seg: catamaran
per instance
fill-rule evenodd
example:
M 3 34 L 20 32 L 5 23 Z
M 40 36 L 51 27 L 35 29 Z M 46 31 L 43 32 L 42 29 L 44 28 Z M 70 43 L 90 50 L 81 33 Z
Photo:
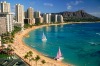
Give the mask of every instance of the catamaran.
M 58 50 L 57 55 L 54 59 L 58 60 L 59 61 L 63 60 L 64 58 L 62 56 L 61 51 L 59 46 L 59 52 Z
M 46 41 L 47 40 L 45 34 L 43 32 L 42 41 Z

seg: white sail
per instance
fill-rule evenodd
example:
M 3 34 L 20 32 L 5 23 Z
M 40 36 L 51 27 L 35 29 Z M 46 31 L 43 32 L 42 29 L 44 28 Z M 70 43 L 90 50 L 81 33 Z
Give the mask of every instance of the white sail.
M 59 52 L 58 50 L 57 55 L 55 59 L 60 60 L 64 59 L 62 56 L 61 51 L 59 46 Z
M 43 32 L 42 41 L 46 41 L 47 40 L 45 34 Z

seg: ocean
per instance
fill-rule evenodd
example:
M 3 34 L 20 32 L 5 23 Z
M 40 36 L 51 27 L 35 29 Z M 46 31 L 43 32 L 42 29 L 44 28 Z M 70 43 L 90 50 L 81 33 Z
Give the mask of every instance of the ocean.
M 26 44 L 35 49 L 41 53 L 43 53 L 43 54 L 52 58 L 52 57 L 56 57 L 57 51 L 58 53 L 58 48 L 60 47 L 62 55 L 63 55 L 64 59 L 62 62 L 67 63 L 74 64 L 72 65 L 79 66 L 100 66 L 100 23 L 86 23 L 82 24 L 75 24 L 59 25 L 51 26 L 40 28 L 30 32 L 29 35 L 31 37 L 24 37 L 23 40 Z M 44 42 L 42 40 L 43 31 L 45 35 L 47 39 L 47 40 L 48 41 Z

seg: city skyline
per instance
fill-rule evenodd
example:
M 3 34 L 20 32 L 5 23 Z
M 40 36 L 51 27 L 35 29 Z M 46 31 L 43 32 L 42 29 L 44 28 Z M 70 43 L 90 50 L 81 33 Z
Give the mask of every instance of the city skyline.
M 72 1 L 68 0 L 63 0 L 65 1 L 59 0 L 47 0 L 49 1 L 45 0 L 33 0 L 35 1 L 29 0 L 25 1 L 23 0 L 19 1 L 13 0 L 0 0 L 1 1 L 6 1 L 10 3 L 11 3 L 11 11 L 14 12 L 15 12 L 15 4 L 20 4 L 24 5 L 24 9 L 25 7 L 24 11 L 25 11 L 30 7 L 34 8 L 32 9 L 36 11 L 41 11 L 41 13 L 52 13 L 66 11 L 71 11 L 84 10 L 89 13 L 95 16 L 100 17 L 100 4 L 99 6 L 100 0 L 87 0 L 89 1 L 85 0 L 70 0 Z

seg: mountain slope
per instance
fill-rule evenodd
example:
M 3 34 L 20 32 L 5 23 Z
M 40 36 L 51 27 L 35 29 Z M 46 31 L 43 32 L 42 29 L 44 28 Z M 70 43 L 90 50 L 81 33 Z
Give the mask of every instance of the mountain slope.
M 75 12 L 70 12 L 66 11 L 57 13 L 52 13 L 52 16 L 56 15 L 54 14 L 61 15 L 64 17 L 64 21 L 96 21 L 100 20 L 100 18 L 94 16 L 87 13 L 83 10 L 79 10 Z

